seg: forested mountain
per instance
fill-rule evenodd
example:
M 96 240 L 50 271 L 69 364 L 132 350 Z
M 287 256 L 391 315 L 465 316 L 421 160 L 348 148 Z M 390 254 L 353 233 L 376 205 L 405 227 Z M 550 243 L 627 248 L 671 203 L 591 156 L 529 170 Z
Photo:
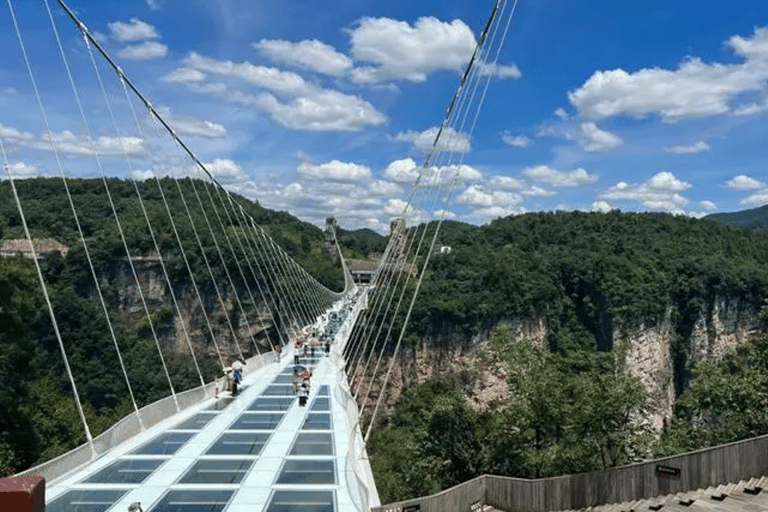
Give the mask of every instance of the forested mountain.
M 708 215 L 706 218 L 734 225 L 748 229 L 768 231 L 768 204 L 757 208 L 727 213 L 719 213 Z
M 225 357 L 236 354 L 212 281 L 227 282 L 225 266 L 238 289 L 243 287 L 232 252 L 225 248 L 225 265 L 221 264 L 214 241 L 226 248 L 218 218 L 231 236 L 245 231 L 245 226 L 223 207 L 215 190 L 206 188 L 201 181 L 161 179 L 162 193 L 154 180 L 138 182 L 110 179 L 106 180 L 152 314 L 154 324 L 176 392 L 200 385 L 187 345 L 177 343 L 179 321 L 187 324 L 206 382 L 222 372 L 208 333 L 201 325 L 200 306 L 190 288 L 191 279 L 179 249 L 163 199 L 168 202 L 177 229 Z M 86 440 L 32 261 L 22 257 L 0 257 L 0 383 L 0 475 L 12 474 L 75 447 Z M 42 178 L 15 182 L 33 238 L 54 238 L 70 248 L 65 258 L 54 252 L 40 261 L 92 434 L 97 435 L 119 418 L 133 411 L 128 393 L 62 181 Z M 67 184 L 109 309 L 133 391 L 140 407 L 170 394 L 169 386 L 128 266 L 128 260 L 102 180 L 70 179 Z M 341 291 L 344 281 L 340 266 L 324 255 L 322 230 L 282 212 L 272 212 L 237 195 L 235 199 L 288 254 L 330 289 Z M 235 326 L 253 325 L 261 349 L 251 344 L 241 347 L 247 356 L 270 345 L 280 327 L 279 318 L 261 312 L 242 317 L 233 309 L 227 313 Z M 8 181 L 0 181 L 0 240 L 24 238 L 21 221 Z M 138 188 L 183 311 L 172 312 L 154 248 L 134 185 Z M 212 267 L 213 279 L 206 269 L 197 240 L 198 235 Z M 203 207 L 215 227 L 215 235 L 207 228 Z M 248 286 L 258 290 L 252 274 Z M 232 294 L 224 288 L 225 300 Z M 257 295 L 256 302 L 268 300 Z
M 410 342 L 401 358 L 402 394 L 374 434 L 368 448 L 379 491 L 384 502 L 431 493 L 484 473 L 537 477 L 592 470 L 768 432 L 768 418 L 763 411 L 768 403 L 768 326 L 760 323 L 760 311 L 768 294 L 768 233 L 743 229 L 720 222 L 656 213 L 578 212 L 532 213 L 499 219 L 481 227 L 447 221 L 440 230 L 439 245 L 451 246 L 451 252 L 432 257 L 412 318 Z M 484 409 L 471 408 L 466 396 L 491 373 L 502 379 L 506 394 Z M 460 354 L 475 366 L 454 365 Z M 755 328 L 760 333 L 734 350 Z M 657 428 L 649 420 L 654 417 L 664 420 Z M 429 367 L 410 364 L 417 357 Z

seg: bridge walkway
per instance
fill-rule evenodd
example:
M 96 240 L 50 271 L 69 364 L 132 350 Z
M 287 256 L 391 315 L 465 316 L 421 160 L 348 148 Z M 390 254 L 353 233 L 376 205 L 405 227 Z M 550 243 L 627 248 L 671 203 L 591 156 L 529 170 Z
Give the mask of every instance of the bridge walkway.
M 242 391 L 234 398 L 224 396 L 204 402 L 143 432 L 89 465 L 51 483 L 47 493 L 47 512 L 84 512 L 125 511 L 137 501 L 145 512 L 173 511 L 178 512 L 312 511 L 321 512 L 366 510 L 358 481 L 349 468 L 347 457 L 351 440 L 346 419 L 338 370 L 326 354 L 319 352 L 314 359 L 302 358 L 301 364 L 314 370 L 307 405 L 300 406 L 293 387 L 294 359 L 290 352 L 280 360 L 244 377 Z

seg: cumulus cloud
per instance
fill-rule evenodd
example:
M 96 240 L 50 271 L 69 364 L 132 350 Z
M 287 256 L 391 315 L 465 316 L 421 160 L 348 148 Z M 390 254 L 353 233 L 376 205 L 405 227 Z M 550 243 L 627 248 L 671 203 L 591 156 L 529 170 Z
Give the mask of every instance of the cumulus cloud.
M 768 188 L 765 188 L 749 195 L 749 196 L 741 200 L 740 204 L 752 207 L 757 207 L 762 206 L 768 203 Z
M 556 192 L 547 190 L 537 186 L 533 186 L 528 189 L 522 191 L 521 194 L 527 197 L 548 197 L 552 196 L 556 194 Z
M 316 39 L 294 42 L 283 40 L 271 40 L 263 39 L 259 42 L 252 44 L 255 48 L 274 62 L 291 65 L 332 76 L 344 76 L 353 66 L 352 60 L 332 47 Z
M 220 138 L 225 137 L 227 133 L 226 129 L 223 125 L 210 121 L 181 116 L 177 116 L 172 113 L 169 108 L 159 108 L 158 111 L 169 125 L 179 134 L 209 138 Z
M 508 145 L 516 147 L 527 147 L 531 141 L 531 139 L 524 135 L 513 135 L 508 132 L 503 132 L 501 135 L 503 142 Z
M 230 159 L 222 159 L 218 158 L 204 164 L 207 170 L 216 178 L 226 181 L 231 181 L 237 179 L 247 179 L 247 177 L 240 165 Z
M 166 82 L 194 83 L 201 82 L 206 79 L 207 75 L 204 73 L 196 69 L 184 67 L 180 67 L 169 73 L 161 77 L 161 81 Z
M 118 52 L 118 56 L 125 59 L 134 60 L 146 60 L 164 57 L 168 51 L 168 47 L 165 45 L 155 41 L 145 41 L 138 44 L 126 46 Z
M 388 178 L 394 181 L 404 183 L 413 183 L 421 173 L 422 177 L 422 183 L 426 185 L 437 186 L 450 184 L 454 182 L 476 181 L 482 179 L 482 173 L 476 169 L 466 164 L 456 164 L 444 166 L 432 166 L 425 169 L 417 165 L 415 161 L 411 158 L 407 158 L 390 162 L 384 170 L 384 175 Z
M 135 170 L 130 173 L 130 178 L 135 181 L 145 181 L 154 178 L 154 174 L 152 170 Z
M 120 42 L 139 41 L 143 41 L 149 39 L 159 39 L 160 35 L 154 26 L 139 19 L 134 17 L 128 22 L 117 21 L 107 24 L 113 37 Z
M 336 160 L 317 165 L 302 161 L 297 170 L 302 176 L 313 178 L 338 180 L 339 181 L 354 181 L 368 179 L 373 175 L 368 167 L 349 162 L 343 162 Z
M 146 0 L 146 3 L 150 10 L 156 11 L 161 9 L 160 1 L 158 0 Z
M 372 194 L 382 196 L 386 196 L 399 195 L 403 193 L 403 188 L 396 183 L 384 180 L 373 180 L 368 187 L 368 191 Z
M 622 115 L 636 117 L 658 114 L 664 121 L 674 121 L 686 118 L 701 117 L 723 114 L 733 110 L 729 103 L 739 94 L 763 89 L 768 79 L 768 28 L 757 28 L 751 37 L 732 36 L 725 44 L 744 61 L 740 63 L 706 63 L 698 58 L 687 58 L 675 69 L 647 68 L 632 72 L 619 69 L 595 72 L 582 86 L 568 93 L 569 101 L 584 116 L 597 119 Z
M 468 152 L 470 149 L 470 143 L 469 136 L 463 133 L 457 132 L 454 128 L 449 126 L 443 129 L 437 145 L 437 150 L 447 152 Z M 411 142 L 415 148 L 425 152 L 430 151 L 434 143 L 440 127 L 435 126 L 421 132 L 412 131 L 400 132 L 393 139 L 397 141 L 402 141 Z
M 620 145 L 623 143 L 622 139 L 614 134 L 598 128 L 596 124 L 592 122 L 584 122 L 579 125 L 577 137 L 580 143 L 585 150 L 590 152 L 605 151 Z
M 489 179 L 489 183 L 495 186 L 504 188 L 521 189 L 526 186 L 524 182 L 515 178 L 507 176 L 494 176 Z
M 503 65 L 484 62 L 481 62 L 477 64 L 480 75 L 491 75 L 501 79 L 516 79 L 521 78 L 522 74 L 517 66 L 513 64 L 511 65 Z
M 738 175 L 725 182 L 726 187 L 737 190 L 750 190 L 759 189 L 764 187 L 767 185 L 765 183 L 746 175 Z
M 590 174 L 581 167 L 569 172 L 558 171 L 545 165 L 539 165 L 525 169 L 521 172 L 535 181 L 546 183 L 558 187 L 570 187 L 584 185 L 594 183 L 598 177 L 594 174 Z
M 703 209 L 709 211 L 713 211 L 718 209 L 715 203 L 709 200 L 701 200 L 699 204 Z
M 443 22 L 433 17 L 421 17 L 413 24 L 388 18 L 373 18 L 368 17 L 360 20 L 354 28 L 349 31 L 352 55 L 357 62 L 368 63 L 351 70 L 352 81 L 363 84 L 372 84 L 394 80 L 406 80 L 414 82 L 424 82 L 430 73 L 440 70 L 450 70 L 460 72 L 469 61 L 476 45 L 475 37 L 469 27 L 462 21 Z M 521 75 L 515 66 L 504 65 L 493 68 L 487 64 L 486 72 L 494 71 L 503 77 L 515 78 Z
M 603 200 L 599 200 L 592 203 L 591 207 L 591 211 L 598 212 L 607 213 L 614 209 L 609 202 Z
M 688 204 L 689 200 L 681 195 L 680 191 L 690 188 L 691 184 L 678 179 L 672 173 L 664 171 L 654 175 L 644 183 L 627 183 L 622 181 L 611 187 L 601 195 L 601 199 L 630 201 L 640 203 L 643 207 L 655 210 L 667 211 L 672 213 L 683 214 L 682 207 Z
M 733 115 L 743 116 L 752 115 L 763 112 L 768 111 L 768 98 L 761 103 L 752 103 L 740 105 L 733 111 Z
M 203 72 L 217 74 L 226 77 L 240 79 L 253 86 L 271 91 L 252 94 L 230 88 L 223 84 L 188 84 L 193 91 L 215 94 L 227 101 L 256 107 L 270 114 L 275 121 L 289 128 L 319 131 L 333 130 L 344 131 L 358 130 L 366 126 L 378 125 L 386 122 L 386 117 L 375 109 L 370 103 L 356 96 L 333 90 L 323 89 L 306 81 L 298 74 L 269 67 L 256 65 L 246 62 L 218 61 L 192 52 L 184 60 L 185 67 Z M 216 85 L 216 88 L 203 87 L 207 85 Z
M 705 141 L 699 141 L 695 143 L 688 145 L 677 145 L 663 148 L 666 152 L 674 154 L 694 154 L 705 151 L 710 149 L 710 147 Z
M 39 176 L 40 173 L 37 167 L 22 161 L 17 161 L 15 162 L 9 162 L 1 172 L 0 170 L 0 180 L 4 180 L 8 178 L 8 174 L 10 174 L 14 180 L 32 178 Z
M 33 148 L 52 152 L 54 145 L 57 151 L 65 154 L 86 156 L 91 155 L 121 155 L 125 152 L 132 156 L 144 154 L 146 149 L 144 139 L 130 136 L 114 137 L 101 136 L 91 139 L 84 135 L 77 135 L 67 130 L 60 132 L 51 132 L 50 137 L 46 134 L 36 135 L 0 124 L 0 137 L 4 138 L 9 144 Z
M 471 185 L 462 191 L 456 198 L 457 202 L 483 207 L 498 207 L 505 208 L 518 205 L 523 202 L 523 197 L 519 194 L 511 192 L 487 190 L 480 185 Z

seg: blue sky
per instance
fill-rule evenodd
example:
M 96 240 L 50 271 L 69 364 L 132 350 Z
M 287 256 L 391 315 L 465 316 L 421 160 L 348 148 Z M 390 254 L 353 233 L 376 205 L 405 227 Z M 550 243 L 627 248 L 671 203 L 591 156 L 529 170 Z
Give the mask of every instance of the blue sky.
M 344 228 L 370 227 L 383 232 L 409 190 L 415 167 L 420 165 L 493 3 L 462 0 L 383 2 L 360 0 L 270 2 L 145 0 L 105 1 L 69 0 L 83 22 L 223 184 L 268 207 L 289 212 L 318 225 L 333 214 Z M 474 133 L 451 133 L 448 141 L 467 151 L 461 178 L 446 216 L 478 225 L 507 214 L 554 209 L 664 211 L 695 216 L 768 204 L 766 124 L 768 117 L 768 2 L 737 0 L 724 4 L 688 1 L 520 0 Z M 107 174 L 121 176 L 180 175 L 191 171 L 180 155 L 160 139 L 138 104 L 138 124 L 112 72 L 100 64 L 110 103 L 104 101 L 88 53 L 75 27 L 53 2 L 53 16 L 88 119 L 83 125 L 43 3 L 12 0 L 64 172 L 73 175 L 97 175 L 99 163 Z M 0 137 L 7 149 L 11 171 L 18 177 L 59 173 L 19 50 L 7 5 L 0 13 L 0 62 Z M 114 109 L 118 124 L 111 123 L 106 106 Z

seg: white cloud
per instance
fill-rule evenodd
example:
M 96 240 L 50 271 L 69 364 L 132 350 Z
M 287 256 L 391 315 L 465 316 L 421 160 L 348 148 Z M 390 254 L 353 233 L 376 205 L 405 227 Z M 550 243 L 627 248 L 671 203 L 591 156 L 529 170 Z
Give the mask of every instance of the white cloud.
M 553 169 L 545 165 L 539 165 L 525 169 L 521 172 L 535 181 L 543 182 L 558 187 L 570 187 L 588 184 L 597 181 L 597 175 L 590 174 L 581 167 L 569 172 L 564 172 Z
M 607 213 L 614 209 L 609 202 L 603 200 L 599 200 L 592 203 L 591 207 L 591 211 L 598 212 Z
M 146 3 L 150 10 L 156 11 L 161 9 L 160 1 L 158 0 L 146 0 Z
M 766 186 L 765 183 L 755 179 L 746 175 L 739 175 L 732 178 L 725 183 L 726 187 L 737 190 L 752 190 L 761 188 Z
M 418 178 L 420 169 L 412 158 L 406 158 L 390 162 L 384 171 L 384 176 L 397 182 L 412 183 Z
M 489 183 L 495 186 L 506 188 L 521 189 L 526 186 L 524 182 L 512 177 L 506 176 L 494 176 L 489 179 Z
M 218 61 L 192 52 L 184 60 L 186 66 L 197 70 L 241 79 L 252 85 L 274 92 L 275 94 L 263 92 L 255 95 L 246 93 L 220 84 L 214 89 L 207 90 L 198 85 L 192 86 L 192 90 L 220 95 L 224 100 L 257 107 L 270 114 L 275 121 L 289 128 L 319 131 L 328 130 L 351 131 L 386 122 L 386 117 L 375 109 L 370 103 L 356 96 L 333 90 L 323 89 L 307 82 L 298 74 L 264 66 L 254 65 L 248 62 L 236 63 L 229 61 Z M 276 94 L 288 99 L 277 98 Z
M 297 170 L 302 176 L 313 178 L 328 179 L 343 181 L 355 181 L 369 179 L 372 175 L 371 171 L 368 167 L 349 162 L 343 162 L 336 160 L 317 165 L 302 161 Z
M 733 114 L 735 115 L 742 116 L 751 115 L 763 112 L 768 110 L 768 98 L 761 103 L 756 103 L 744 104 L 739 106 L 734 110 Z
M 0 171 L 0 180 L 4 180 L 8 178 L 8 174 L 10 173 L 14 180 L 32 178 L 36 177 L 40 175 L 38 168 L 36 166 L 20 161 L 15 162 L 9 162 L 4 170 Z
M 351 69 L 353 64 L 351 59 L 323 42 L 314 39 L 295 42 L 283 40 L 269 40 L 263 39 L 252 46 L 258 50 L 274 62 L 288 64 L 332 76 L 342 76 Z
M 741 200 L 740 203 L 747 206 L 758 207 L 763 205 L 768 204 L 768 188 L 766 188 L 756 192 Z
M 371 64 L 357 67 L 352 70 L 352 80 L 358 83 L 369 84 L 401 79 L 416 82 L 424 82 L 428 74 L 440 70 L 451 70 L 459 72 L 467 65 L 477 44 L 471 30 L 463 21 L 457 19 L 450 22 L 443 22 L 433 17 L 421 17 L 413 24 L 388 18 L 362 18 L 354 29 L 349 30 L 352 55 L 356 61 Z M 515 66 L 500 66 L 496 69 L 502 77 L 519 77 L 519 71 Z M 487 65 L 487 71 L 492 71 L 491 65 Z
M 710 147 L 705 141 L 699 141 L 695 143 L 688 145 L 677 145 L 663 148 L 666 152 L 676 154 L 694 154 L 705 151 L 710 149 Z
M 611 149 L 622 144 L 622 139 L 614 134 L 599 128 L 592 122 L 584 122 L 579 125 L 577 138 L 584 149 L 589 152 L 604 151 Z
M 715 203 L 711 201 L 707 200 L 703 200 L 698 204 L 704 209 L 708 211 L 713 211 L 718 209 Z
M 67 130 L 60 132 L 51 132 L 50 137 L 47 133 L 36 136 L 28 132 L 24 132 L 12 127 L 5 126 L 0 122 L 0 137 L 4 138 L 8 144 L 27 147 L 48 151 L 52 151 L 54 146 L 58 152 L 73 155 L 122 155 L 124 151 L 130 155 L 142 155 L 145 151 L 144 139 L 130 136 L 116 137 L 99 136 L 90 140 L 87 136 L 75 134 Z
M 320 90 L 310 95 L 300 97 L 287 102 L 282 102 L 272 94 L 262 93 L 254 98 L 255 102 L 281 124 L 290 128 L 317 131 L 335 130 L 340 131 L 352 131 L 359 130 L 366 126 L 372 126 L 386 123 L 386 117 L 380 113 L 369 103 L 359 97 L 331 90 Z
M 135 170 L 130 173 L 130 178 L 135 181 L 145 181 L 154 178 L 154 174 L 152 170 Z
M 550 191 L 537 186 L 533 186 L 530 188 L 522 191 L 521 194 L 527 197 L 548 197 L 552 196 L 556 194 L 556 192 Z
M 159 113 L 170 126 L 179 134 L 209 138 L 220 138 L 225 137 L 227 133 L 226 129 L 223 125 L 209 121 L 186 117 L 177 116 L 172 113 L 168 107 L 157 108 Z
M 149 39 L 159 39 L 160 35 L 154 26 L 136 18 L 131 18 L 128 23 L 119 21 L 107 24 L 114 38 L 121 42 L 136 41 L 143 41 Z
M 509 65 L 494 64 L 485 62 L 481 62 L 477 64 L 480 75 L 492 75 L 497 78 L 502 79 L 517 79 L 523 75 L 515 64 Z
M 469 136 L 463 133 L 458 132 L 452 127 L 448 126 L 442 130 L 437 147 L 438 151 L 451 152 L 468 152 L 470 149 L 470 143 Z M 411 131 L 397 133 L 393 140 L 402 141 L 411 142 L 415 148 L 419 149 L 425 152 L 430 151 L 440 128 L 436 126 L 421 132 Z
M 384 210 L 387 215 L 399 217 L 402 216 L 408 203 L 400 199 L 391 199 L 387 201 L 384 207 Z
M 692 185 L 677 178 L 670 172 L 666 171 L 658 172 L 650 178 L 647 183 L 649 187 L 657 190 L 680 191 L 690 188 Z
M 622 181 L 611 187 L 600 196 L 604 199 L 639 202 L 643 207 L 655 210 L 661 210 L 683 215 L 682 207 L 688 204 L 689 200 L 678 193 L 692 186 L 690 184 L 678 179 L 671 172 L 659 172 L 643 183 L 637 184 L 629 184 Z
M 368 187 L 368 191 L 372 194 L 382 196 L 389 196 L 402 194 L 403 190 L 401 186 L 395 183 L 389 181 L 381 180 L 375 180 L 370 183 Z
M 523 201 L 522 195 L 516 193 L 503 191 L 489 191 L 479 185 L 471 185 L 459 194 L 456 199 L 457 202 L 484 207 L 500 207 L 505 208 L 518 205 Z
M 440 209 L 433 211 L 433 217 L 437 218 L 450 219 L 454 219 L 457 217 L 456 214 L 448 210 Z
M 527 211 L 525 207 L 519 206 L 510 206 L 506 207 L 498 206 L 491 206 L 476 209 L 471 212 L 468 217 L 476 219 L 483 223 L 493 219 L 506 217 L 512 215 L 524 214 Z
M 119 57 L 131 60 L 146 60 L 164 57 L 168 51 L 168 47 L 165 45 L 155 41 L 146 41 L 138 44 L 126 46 L 117 53 Z
M 531 139 L 524 135 L 513 135 L 508 132 L 503 132 L 501 135 L 503 142 L 511 146 L 518 147 L 527 147 L 531 141 Z
M 603 118 L 621 115 L 641 117 L 656 113 L 666 121 L 674 121 L 685 118 L 702 117 L 728 113 L 731 109 L 729 103 L 739 94 L 763 89 L 768 79 L 768 28 L 757 28 L 751 37 L 734 36 L 725 43 L 745 62 L 739 63 L 706 63 L 698 58 L 687 58 L 676 69 L 646 68 L 633 73 L 620 69 L 595 72 L 581 87 L 568 93 L 569 99 L 582 115 L 592 118 Z
M 554 111 L 554 115 L 560 119 L 565 120 L 569 118 L 569 116 L 567 112 L 566 112 L 564 108 L 560 107 Z
M 196 69 L 181 67 L 161 77 L 161 81 L 166 82 L 172 82 L 191 83 L 202 82 L 207 76 L 206 74 Z
M 210 162 L 203 163 L 206 168 L 214 177 L 225 181 L 229 181 L 233 179 L 247 179 L 247 176 L 242 169 L 239 164 L 230 159 L 221 159 L 217 158 Z

